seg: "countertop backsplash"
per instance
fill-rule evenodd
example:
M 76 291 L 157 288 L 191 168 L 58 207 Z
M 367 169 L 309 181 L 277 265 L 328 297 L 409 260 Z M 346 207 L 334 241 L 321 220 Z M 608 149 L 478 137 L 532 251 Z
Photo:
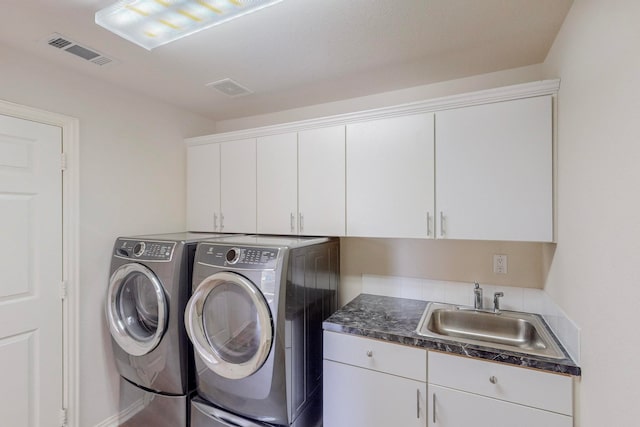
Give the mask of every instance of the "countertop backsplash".
M 547 293 L 539 289 L 502 286 L 480 283 L 483 293 L 483 303 L 485 308 L 493 307 L 493 292 L 503 292 L 504 296 L 500 301 L 502 309 L 541 314 L 576 364 L 580 364 L 580 329 L 551 298 Z M 362 274 L 363 293 L 420 300 L 440 302 L 461 305 L 473 305 L 473 283 L 444 281 L 394 276 L 385 276 Z

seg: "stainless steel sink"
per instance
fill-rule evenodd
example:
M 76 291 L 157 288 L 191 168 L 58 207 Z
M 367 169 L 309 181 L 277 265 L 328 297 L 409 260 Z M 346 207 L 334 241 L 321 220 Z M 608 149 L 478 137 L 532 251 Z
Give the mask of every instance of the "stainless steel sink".
M 433 302 L 428 304 L 416 331 L 419 335 L 454 341 L 558 359 L 564 359 L 564 355 L 539 315 L 504 310 L 497 313 L 454 305 Z

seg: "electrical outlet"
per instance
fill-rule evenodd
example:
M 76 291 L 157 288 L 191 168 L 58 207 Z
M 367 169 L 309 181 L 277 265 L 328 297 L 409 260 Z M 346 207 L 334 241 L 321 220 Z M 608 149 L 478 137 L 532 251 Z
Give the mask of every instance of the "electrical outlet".
M 508 261 L 507 260 L 507 255 L 494 254 L 493 259 L 493 270 L 495 274 L 507 274 L 508 270 L 507 265 Z

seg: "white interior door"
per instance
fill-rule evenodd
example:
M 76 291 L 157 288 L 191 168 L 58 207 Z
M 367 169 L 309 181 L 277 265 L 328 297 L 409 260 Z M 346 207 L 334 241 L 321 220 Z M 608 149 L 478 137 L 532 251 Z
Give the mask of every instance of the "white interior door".
M 2 244 L 0 248 L 0 391 L 0 424 L 15 427 L 41 427 L 58 426 L 63 394 L 62 373 L 62 303 L 60 295 L 62 275 L 62 186 L 61 155 L 62 149 L 61 128 L 0 115 L 0 233 Z

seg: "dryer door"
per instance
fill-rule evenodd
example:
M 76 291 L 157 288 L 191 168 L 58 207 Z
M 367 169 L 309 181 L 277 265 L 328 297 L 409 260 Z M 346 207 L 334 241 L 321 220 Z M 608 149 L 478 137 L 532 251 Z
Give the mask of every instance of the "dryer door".
M 129 354 L 135 356 L 141 356 L 150 352 L 158 345 L 166 329 L 168 314 L 168 305 L 162 285 L 156 275 L 148 268 L 141 264 L 135 263 L 130 263 L 121 266 L 111 275 L 106 304 L 106 315 L 111 334 L 118 345 Z
M 206 365 L 217 374 L 225 378 L 236 379 L 244 378 L 256 372 L 264 363 L 268 357 L 273 339 L 273 326 L 270 308 L 260 290 L 251 282 L 243 276 L 230 272 L 219 272 L 208 277 L 198 285 L 187 305 L 185 313 L 185 322 L 187 331 L 197 353 Z

